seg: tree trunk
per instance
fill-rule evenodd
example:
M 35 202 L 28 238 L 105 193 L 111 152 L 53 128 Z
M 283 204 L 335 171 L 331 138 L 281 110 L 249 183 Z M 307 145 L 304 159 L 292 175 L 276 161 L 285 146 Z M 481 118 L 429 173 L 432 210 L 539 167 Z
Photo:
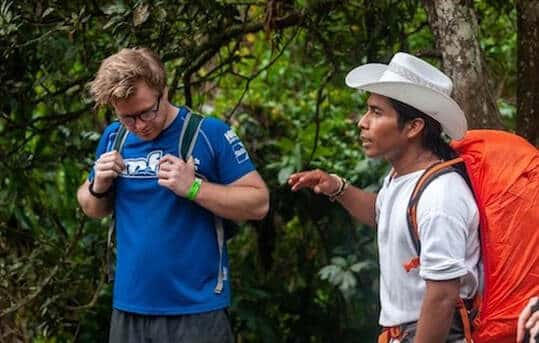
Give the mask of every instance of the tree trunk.
M 499 128 L 503 127 L 493 94 L 488 81 L 488 74 L 479 44 L 477 20 L 473 9 L 471 0 L 422 0 L 428 15 L 429 24 L 434 34 L 437 47 L 441 51 L 444 71 L 454 82 L 453 96 L 466 115 L 469 128 Z
M 519 0 L 517 3 L 518 47 L 518 68 L 517 103 L 517 118 L 516 129 L 518 133 L 527 139 L 536 146 L 539 146 L 539 41 L 539 0 Z

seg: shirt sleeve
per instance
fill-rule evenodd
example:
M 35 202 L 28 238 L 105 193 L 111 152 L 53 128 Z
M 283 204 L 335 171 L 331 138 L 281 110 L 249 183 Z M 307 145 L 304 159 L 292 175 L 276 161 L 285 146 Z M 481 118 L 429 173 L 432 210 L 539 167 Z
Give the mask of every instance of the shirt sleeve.
M 111 150 L 114 140 L 120 126 L 119 122 L 114 122 L 108 126 L 103 132 L 101 136 L 96 149 L 94 163 L 91 168 L 88 177 L 88 181 L 91 182 L 93 181 L 95 174 L 94 168 L 96 160 L 104 153 Z
M 376 223 L 378 223 L 380 215 L 380 208 L 382 207 L 383 199 L 384 201 L 385 190 L 390 180 L 391 176 L 391 174 L 389 174 L 384 177 L 382 184 L 382 187 L 380 188 L 376 194 L 375 207 L 375 219 Z
M 215 154 L 215 164 L 219 183 L 224 184 L 229 184 L 237 180 L 248 173 L 256 169 L 252 162 L 245 146 L 233 130 L 224 122 L 216 118 L 207 117 L 204 121 L 204 133 L 208 133 L 207 137 Z
M 441 176 L 432 182 L 422 195 L 418 207 L 418 223 L 421 246 L 420 265 L 420 276 L 425 279 L 434 280 L 448 280 L 461 277 L 467 274 L 468 270 L 465 261 L 467 244 L 472 230 L 478 230 L 478 211 L 472 194 L 465 182 L 459 175 L 452 173 Z

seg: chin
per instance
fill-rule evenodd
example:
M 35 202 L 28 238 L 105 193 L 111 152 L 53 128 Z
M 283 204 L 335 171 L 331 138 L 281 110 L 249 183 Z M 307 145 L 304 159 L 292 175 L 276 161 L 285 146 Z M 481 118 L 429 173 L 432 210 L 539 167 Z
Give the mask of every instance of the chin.
M 154 133 L 143 134 L 141 133 L 136 133 L 134 134 L 142 140 L 146 141 L 150 141 L 156 138 L 158 136 Z
M 365 149 L 364 147 L 363 151 L 365 156 L 369 158 L 375 158 L 380 157 L 380 155 L 379 153 L 375 151 L 370 149 Z

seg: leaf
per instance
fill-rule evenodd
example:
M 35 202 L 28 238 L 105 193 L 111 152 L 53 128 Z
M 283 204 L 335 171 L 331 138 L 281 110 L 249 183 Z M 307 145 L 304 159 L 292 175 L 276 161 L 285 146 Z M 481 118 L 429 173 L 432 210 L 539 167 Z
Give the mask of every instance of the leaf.
M 103 6 L 102 9 L 102 10 L 105 14 L 110 15 L 122 13 L 125 11 L 125 7 L 124 5 L 120 3 L 115 3 L 117 4 L 112 4 Z
M 138 26 L 146 22 L 149 17 L 150 13 L 148 4 L 142 4 L 135 8 L 135 9 L 133 13 L 133 22 L 134 26 Z
M 51 7 L 48 8 L 43 12 L 41 17 L 44 18 L 54 11 L 55 9 Z
M 294 167 L 292 166 L 286 166 L 280 170 L 278 174 L 278 178 L 279 184 L 283 185 L 286 184 L 289 177 L 294 171 Z
M 333 279 L 336 274 L 340 271 L 340 269 L 334 265 L 330 265 L 323 267 L 319 272 L 320 278 L 324 280 L 329 280 Z
M 356 287 L 357 282 L 356 278 L 351 272 L 347 271 L 343 273 L 342 274 L 342 280 L 339 288 L 343 291 L 347 291 Z
M 347 264 L 346 260 L 342 257 L 337 256 L 339 257 L 334 257 L 331 259 L 331 263 L 340 267 L 343 268 L 347 266 Z
M 370 261 L 363 261 L 355 264 L 350 267 L 350 270 L 357 273 L 365 269 L 369 268 L 372 264 Z

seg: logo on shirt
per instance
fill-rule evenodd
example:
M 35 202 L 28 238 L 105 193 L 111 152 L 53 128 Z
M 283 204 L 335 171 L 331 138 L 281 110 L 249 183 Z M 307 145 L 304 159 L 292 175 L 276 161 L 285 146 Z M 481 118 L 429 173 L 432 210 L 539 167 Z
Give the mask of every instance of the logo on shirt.
M 142 158 L 138 158 L 124 159 L 124 161 L 126 168 L 122 171 L 121 175 L 125 177 L 156 177 L 158 169 L 158 163 L 163 154 L 163 150 L 159 150 L 150 152 L 147 156 Z
M 138 158 L 124 159 L 125 167 L 121 174 L 123 177 L 134 178 L 156 178 L 158 173 L 159 165 L 159 161 L 163 154 L 163 150 L 157 150 L 149 153 L 146 157 Z M 199 168 L 200 164 L 200 160 L 194 156 L 195 170 L 196 172 Z
M 235 142 L 235 141 L 239 141 L 239 137 L 236 134 L 232 129 L 229 129 L 224 135 L 229 144 L 231 144 Z
M 245 148 L 241 142 L 235 143 L 232 147 L 236 161 L 240 164 L 244 162 L 249 159 L 248 153 L 247 152 Z

